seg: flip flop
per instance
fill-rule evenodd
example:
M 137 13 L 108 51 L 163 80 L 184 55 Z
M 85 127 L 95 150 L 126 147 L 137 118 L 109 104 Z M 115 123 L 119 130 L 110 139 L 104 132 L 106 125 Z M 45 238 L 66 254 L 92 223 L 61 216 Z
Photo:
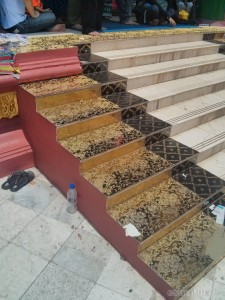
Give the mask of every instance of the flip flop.
M 15 181 L 13 185 L 10 186 L 10 190 L 11 192 L 15 192 L 19 190 L 33 180 L 35 177 L 34 173 L 31 171 L 26 171 L 28 172 L 24 172 L 23 176 L 18 177 L 16 181 Z
M 9 176 L 5 182 L 1 185 L 1 188 L 5 190 L 10 189 L 11 186 L 15 184 L 14 183 L 18 180 L 19 177 L 24 175 L 25 173 L 25 171 L 17 171 L 15 172 Z

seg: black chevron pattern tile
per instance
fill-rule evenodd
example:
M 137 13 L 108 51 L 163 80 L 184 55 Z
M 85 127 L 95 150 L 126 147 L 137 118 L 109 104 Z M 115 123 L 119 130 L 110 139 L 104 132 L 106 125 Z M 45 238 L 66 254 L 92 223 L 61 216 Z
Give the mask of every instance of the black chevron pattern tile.
M 158 132 L 164 129 L 167 129 L 171 127 L 171 125 L 150 115 L 145 113 L 146 114 L 143 114 L 124 120 L 123 121 L 137 130 L 138 130 L 143 133 L 141 134 L 147 135 Z
M 170 138 L 168 138 L 147 147 L 147 149 L 157 154 L 174 165 L 189 159 L 193 157 L 193 156 L 197 154 L 197 151 L 194 150 Z
M 206 198 L 211 196 L 219 191 L 224 187 L 225 187 L 225 181 L 196 165 L 193 165 L 182 173 L 173 176 L 173 178 L 200 196 Z

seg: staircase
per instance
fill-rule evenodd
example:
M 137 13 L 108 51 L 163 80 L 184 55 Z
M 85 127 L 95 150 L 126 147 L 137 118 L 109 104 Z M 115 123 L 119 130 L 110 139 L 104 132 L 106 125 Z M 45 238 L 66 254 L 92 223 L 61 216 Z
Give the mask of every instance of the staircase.
M 219 45 L 204 41 L 204 36 L 200 33 L 174 35 L 116 41 L 96 41 L 91 44 L 92 53 L 83 53 L 80 49 L 80 57 L 83 67 L 83 75 L 73 76 L 21 85 L 18 91 L 18 102 L 24 129 L 34 152 L 35 165 L 65 194 L 70 182 L 75 182 L 78 189 L 78 207 L 100 233 L 167 299 L 177 299 L 225 256 L 225 239 L 223 226 L 216 224 L 216 217 L 211 213 L 210 205 L 225 205 L 224 185 L 224 174 L 214 174 L 200 165 L 207 165 L 208 158 L 213 165 L 213 156 L 222 155 L 225 145 L 225 56 L 219 53 Z M 125 236 L 123 226 L 132 223 L 141 234 L 135 237 Z

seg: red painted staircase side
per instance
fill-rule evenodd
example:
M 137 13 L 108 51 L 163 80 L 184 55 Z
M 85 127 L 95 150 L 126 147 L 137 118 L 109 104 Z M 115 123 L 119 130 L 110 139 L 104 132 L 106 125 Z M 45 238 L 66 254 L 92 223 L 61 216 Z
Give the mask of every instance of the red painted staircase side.
M 17 129 L 0 134 L 0 177 L 6 176 L 12 173 L 17 170 L 21 170 L 29 168 L 34 166 L 33 156 L 33 152 L 26 138 L 22 129 Z
M 55 78 L 63 77 L 80 74 L 82 73 L 82 68 L 78 56 L 78 47 L 71 47 L 73 48 L 36 51 L 28 53 L 22 53 L 16 54 L 14 60 L 14 64 L 20 67 L 21 72 L 19 80 L 15 78 L 11 75 L 0 76 L 0 93 L 12 91 L 16 91 L 18 85 L 24 83 Z
M 56 129 L 54 125 L 49 122 L 36 112 L 35 101 L 35 97 L 19 87 L 18 92 L 18 102 L 23 128 L 34 151 L 34 158 L 36 167 L 65 195 L 70 183 L 75 183 L 78 191 L 78 207 L 81 212 L 99 232 L 102 236 L 106 238 L 133 267 L 161 293 L 168 298 L 167 293 L 170 288 L 166 283 L 137 256 L 138 244 L 134 238 L 126 237 L 123 228 L 109 216 L 106 210 L 106 197 L 80 175 L 80 164 L 78 159 L 56 142 Z
M 80 74 L 82 73 L 82 68 L 78 56 L 78 47 L 73 47 L 73 48 L 42 51 L 37 51 L 29 53 L 21 53 L 16 55 L 14 61 L 15 65 L 20 67 L 21 72 L 19 80 L 10 75 L 6 75 L 0 76 L 0 93 L 5 93 L 18 90 L 18 85 L 24 83 L 68 76 Z M 6 176 L 19 169 L 25 169 L 34 166 L 32 150 L 20 126 L 19 118 L 14 119 L 4 119 L 0 120 L 0 177 Z M 20 118 L 23 117 L 20 113 Z

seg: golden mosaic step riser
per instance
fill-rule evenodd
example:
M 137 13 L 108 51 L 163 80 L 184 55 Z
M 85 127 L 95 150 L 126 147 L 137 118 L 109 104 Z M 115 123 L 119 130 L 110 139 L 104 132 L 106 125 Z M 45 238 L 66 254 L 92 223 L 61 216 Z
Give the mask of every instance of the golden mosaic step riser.
M 57 128 L 56 133 L 58 142 L 59 141 L 68 138 L 72 136 L 77 135 L 100 128 L 104 127 L 117 122 L 121 121 L 121 113 L 119 112 L 114 112 L 116 113 L 111 113 L 104 115 L 85 120 L 83 121 L 77 122 Z
M 145 137 L 142 137 L 141 139 L 133 141 L 128 143 L 112 149 L 97 155 L 85 160 L 81 161 L 81 165 L 80 172 L 85 172 L 101 164 L 103 164 L 111 160 L 115 159 L 132 152 L 140 149 L 144 147 L 145 145 Z
M 202 205 L 202 203 L 201 203 L 196 207 L 195 207 L 189 211 L 184 215 L 175 220 L 174 222 L 168 225 L 164 228 L 158 232 L 154 234 L 153 235 L 142 242 L 140 244 L 138 248 L 138 253 L 139 253 L 143 251 L 152 245 L 170 232 L 172 231 L 185 222 L 201 211 Z
M 91 86 L 88 88 L 68 92 L 60 94 L 43 96 L 44 97 L 37 97 L 36 99 L 36 103 L 37 111 L 39 111 L 43 109 L 54 107 L 61 105 L 73 103 L 82 100 L 80 99 L 85 100 L 98 97 L 101 95 L 101 89 L 100 85 L 95 85 L 97 86 Z
M 133 197 L 158 184 L 165 180 L 169 179 L 171 176 L 171 171 L 173 170 L 169 169 L 171 170 L 162 171 L 162 172 L 144 180 L 134 185 L 129 187 L 118 193 L 108 198 L 106 204 L 106 209 L 109 210 L 115 206 L 124 202 Z

